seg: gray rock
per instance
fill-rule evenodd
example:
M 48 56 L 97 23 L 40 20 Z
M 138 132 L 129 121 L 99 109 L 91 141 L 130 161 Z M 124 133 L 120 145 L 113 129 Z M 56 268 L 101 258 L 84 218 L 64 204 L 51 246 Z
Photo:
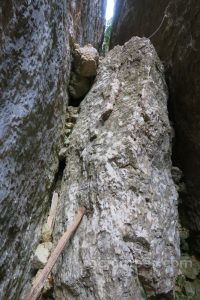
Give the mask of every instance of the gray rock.
M 185 240 L 189 238 L 189 230 L 183 227 L 180 227 L 179 231 L 180 235 L 180 239 L 183 240 Z
M 199 103 L 200 95 L 200 11 L 200 1 L 192 0 L 162 0 L 118 0 L 116 3 L 116 9 L 111 40 L 112 46 L 120 44 L 121 46 L 133 36 L 150 37 L 152 42 L 156 49 L 160 58 L 165 64 L 167 77 L 170 90 L 170 96 L 169 111 L 174 123 L 176 134 L 174 152 L 174 160 L 176 165 L 180 166 L 183 173 L 188 192 L 182 197 L 181 214 L 181 218 L 188 228 L 196 233 L 191 240 L 192 251 L 200 255 L 200 248 L 198 243 L 196 243 L 196 236 L 200 230 L 200 133 L 200 107 Z
M 140 300 L 146 297 L 142 291 L 142 285 L 148 296 L 156 296 L 168 294 L 173 288 L 175 277 L 177 273 L 175 261 L 179 258 L 179 240 L 177 226 L 177 194 L 171 173 L 171 130 L 168 118 L 167 107 L 167 90 L 163 73 L 163 67 L 159 60 L 155 51 L 149 40 L 137 38 L 132 39 L 122 47 L 118 46 L 108 53 L 105 59 L 101 61 L 95 82 L 91 90 L 82 102 L 79 117 L 70 136 L 66 156 L 66 163 L 55 225 L 54 238 L 58 239 L 73 217 L 79 206 L 85 206 L 88 210 L 68 248 L 66 248 L 54 271 L 55 278 L 54 295 L 57 300 L 88 299 L 107 299 Z
M 2 0 L 1 5 L 2 24 L 1 29 L 1 86 L 0 115 L 0 244 L 0 300 L 14 300 L 23 299 L 31 280 L 31 256 L 38 243 L 41 227 L 49 209 L 49 196 L 58 166 L 58 153 L 61 147 L 61 134 L 64 128 L 66 106 L 68 101 L 67 88 L 71 66 L 70 35 L 81 44 L 91 43 L 98 47 L 99 36 L 103 28 L 105 0 L 99 0 L 94 11 L 94 1 L 79 0 L 75 1 L 65 1 L 61 0 L 53 1 L 10 1 Z
M 60 161 L 65 160 L 67 148 L 65 147 L 61 148 L 61 149 L 59 153 L 59 159 L 62 160 Z
M 88 44 L 83 47 L 81 47 L 78 45 L 76 45 L 74 52 L 74 67 L 77 73 L 82 76 L 85 77 L 92 77 L 96 75 L 98 65 L 99 61 L 99 56 L 98 52 L 92 45 Z
M 67 107 L 66 118 L 66 122 L 75 123 L 78 117 L 79 111 L 80 111 L 80 107 L 67 106 L 69 107 Z
M 189 255 L 185 255 L 181 257 L 180 264 L 180 269 L 182 273 L 186 278 L 194 280 L 200 272 L 200 262 L 197 260 L 188 256 Z
M 172 176 L 174 181 L 177 185 L 179 184 L 181 180 L 183 175 L 181 170 L 177 167 L 173 166 L 172 169 Z
M 77 43 L 72 46 L 74 47 L 73 54 L 73 66 L 70 78 L 69 88 L 69 92 L 70 96 L 74 99 L 79 99 L 86 95 L 86 94 L 89 90 L 90 89 L 93 82 L 93 78 L 96 74 L 97 69 L 99 61 L 99 56 L 98 52 L 93 46 L 89 44 L 84 46 L 85 47 L 80 47 Z
M 41 229 L 42 235 L 42 241 L 44 242 L 48 242 L 52 240 L 52 230 L 53 232 L 52 227 L 48 222 L 46 223 L 42 226 L 42 231 Z
M 86 94 L 89 90 L 92 84 L 93 79 L 92 81 L 90 78 L 84 77 L 72 71 L 69 86 L 69 92 L 71 97 L 75 99 L 79 99 L 84 96 L 86 95 Z
M 38 269 L 38 270 L 45 267 L 43 266 L 47 265 L 46 264 L 52 248 L 52 243 L 50 242 L 46 242 L 39 244 L 37 247 L 32 260 L 32 265 L 33 269 Z

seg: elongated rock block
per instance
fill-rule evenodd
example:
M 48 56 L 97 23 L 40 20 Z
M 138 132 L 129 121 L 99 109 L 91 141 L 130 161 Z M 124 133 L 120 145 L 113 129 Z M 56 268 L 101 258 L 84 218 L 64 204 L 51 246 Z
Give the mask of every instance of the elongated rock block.
M 167 105 L 168 94 L 163 72 L 163 67 L 153 47 L 148 39 L 135 37 L 123 46 L 117 46 L 101 61 L 95 82 L 89 93 L 82 102 L 79 117 L 69 138 L 69 145 L 67 149 L 67 157 L 58 209 L 58 217 L 55 227 L 55 233 L 62 231 L 66 221 L 72 218 L 74 212 L 80 205 L 87 207 L 87 213 L 70 246 L 60 260 L 55 271 L 55 299 L 60 300 L 126 299 L 135 300 L 145 299 L 144 292 L 149 297 L 159 297 L 170 294 L 173 288 L 179 251 L 179 238 L 177 230 L 177 194 L 171 174 L 171 129 L 168 118 Z

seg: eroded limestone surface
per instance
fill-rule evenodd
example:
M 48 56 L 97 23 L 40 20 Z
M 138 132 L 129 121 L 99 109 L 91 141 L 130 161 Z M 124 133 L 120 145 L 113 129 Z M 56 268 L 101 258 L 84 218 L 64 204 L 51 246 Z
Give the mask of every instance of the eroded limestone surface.
M 192 0 L 131 0 L 117 0 L 111 42 L 113 46 L 118 44 L 122 45 L 133 36 L 147 37 L 151 36 L 151 40 L 160 58 L 164 62 L 166 69 L 166 73 L 170 90 L 170 97 L 169 108 L 170 116 L 173 121 L 176 134 L 174 151 L 173 153 L 174 163 L 180 167 L 183 173 L 187 191 L 181 195 L 182 201 L 179 212 L 182 224 L 190 230 L 190 250 L 198 256 L 200 256 L 200 158 L 200 105 L 199 106 L 200 97 L 200 1 Z
M 70 38 L 74 38 L 76 42 L 82 44 L 91 43 L 98 47 L 100 37 L 103 27 L 105 4 L 105 0 L 101 0 L 97 3 L 93 1 L 78 0 L 74 1 L 53 0 L 27 1 L 12 1 L 2 0 L 1 5 L 1 47 L 0 51 L 1 59 L 0 65 L 1 77 L 0 124 L 0 300 L 23 300 L 33 275 L 31 271 L 31 257 L 37 246 L 42 225 L 49 209 L 52 186 L 58 167 L 58 156 L 61 145 L 61 136 L 64 129 L 65 113 L 68 102 L 67 91 L 71 66 L 71 59 Z
M 122 47 L 118 46 L 107 54 L 100 64 L 95 82 L 89 93 L 82 102 L 79 116 L 66 145 L 66 166 L 61 187 L 60 197 L 53 238 L 58 239 L 74 215 L 79 206 L 86 206 L 87 212 L 69 246 L 60 258 L 54 272 L 55 283 L 54 294 L 56 300 L 73 299 L 89 300 L 96 299 L 123 299 L 138 300 L 153 296 L 169 295 L 174 286 L 174 280 L 177 273 L 176 267 L 179 254 L 179 240 L 177 228 L 177 193 L 171 174 L 171 129 L 168 118 L 167 109 L 167 99 L 168 95 L 163 73 L 163 68 L 152 45 L 148 39 L 134 37 Z

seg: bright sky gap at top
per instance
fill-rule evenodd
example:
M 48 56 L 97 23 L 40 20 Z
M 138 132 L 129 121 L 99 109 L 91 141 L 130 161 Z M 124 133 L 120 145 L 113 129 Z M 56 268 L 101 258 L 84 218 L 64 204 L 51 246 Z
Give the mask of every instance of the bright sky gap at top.
M 107 21 L 113 17 L 114 9 L 114 0 L 107 0 L 106 16 L 106 21 Z

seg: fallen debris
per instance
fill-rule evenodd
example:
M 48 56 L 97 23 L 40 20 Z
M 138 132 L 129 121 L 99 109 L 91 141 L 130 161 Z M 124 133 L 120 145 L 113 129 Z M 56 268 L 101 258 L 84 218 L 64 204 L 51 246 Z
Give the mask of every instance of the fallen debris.
M 46 242 L 39 244 L 37 248 L 36 249 L 34 256 L 32 260 L 32 265 L 33 269 L 39 269 L 43 268 L 46 264 L 52 248 L 53 244 L 50 242 Z

